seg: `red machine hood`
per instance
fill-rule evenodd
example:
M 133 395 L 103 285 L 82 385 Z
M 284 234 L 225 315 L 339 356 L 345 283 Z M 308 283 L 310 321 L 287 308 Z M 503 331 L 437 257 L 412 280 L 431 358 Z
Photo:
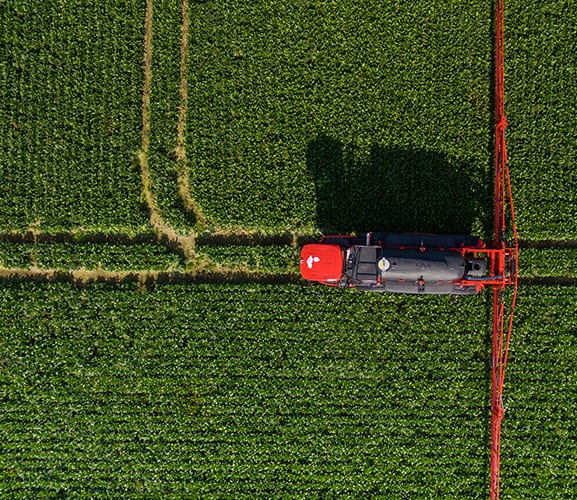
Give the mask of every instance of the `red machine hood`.
M 301 276 L 306 280 L 314 281 L 340 280 L 343 270 L 343 259 L 341 247 L 339 245 L 325 244 L 306 244 L 301 251 L 300 266 Z

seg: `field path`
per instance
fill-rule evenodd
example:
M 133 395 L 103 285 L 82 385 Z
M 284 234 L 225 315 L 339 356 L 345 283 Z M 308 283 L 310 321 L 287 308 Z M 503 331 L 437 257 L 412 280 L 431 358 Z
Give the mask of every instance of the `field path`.
M 230 283 L 249 284 L 295 284 L 302 283 L 300 275 L 295 273 L 278 273 L 238 270 L 208 271 L 190 272 L 180 271 L 136 270 L 121 270 L 113 271 L 98 269 L 79 269 L 75 270 L 55 269 L 45 269 L 34 267 L 26 268 L 0 268 L 0 281 L 10 281 L 44 283 L 68 283 L 78 287 L 83 287 L 95 282 L 111 284 L 130 283 L 136 283 L 147 287 L 165 284 L 201 284 L 205 283 L 222 284 Z M 577 277 L 519 277 L 520 286 L 564 286 L 573 287 L 577 286 Z
M 188 60 L 187 55 L 188 48 L 189 16 L 189 4 L 188 0 L 182 0 L 182 7 L 181 41 L 180 52 L 180 75 L 179 98 L 180 98 L 177 128 L 177 145 L 176 149 L 177 167 L 177 183 L 179 196 L 187 213 L 193 216 L 200 231 L 206 227 L 206 221 L 201 208 L 191 195 L 190 176 L 187 162 L 186 151 L 186 121 L 188 94 L 187 67 Z
M 53 244 L 62 243 L 88 243 L 122 245 L 135 245 L 155 242 L 155 237 L 148 232 L 98 231 L 82 231 L 78 230 L 62 231 L 43 231 L 33 227 L 23 231 L 16 230 L 0 232 L 0 242 L 19 244 L 49 243 Z M 323 234 L 317 233 L 307 233 L 277 232 L 265 233 L 257 231 L 240 231 L 214 232 L 208 232 L 197 236 L 195 241 L 196 245 L 209 246 L 250 246 L 254 245 L 267 246 L 291 246 L 295 248 L 308 243 L 316 242 Z M 564 250 L 577 249 L 577 240 L 534 240 L 520 239 L 519 244 L 519 249 Z
M 188 272 L 178 271 L 138 270 L 124 270 L 113 271 L 98 269 L 93 270 L 81 269 L 76 270 L 31 268 L 0 268 L 0 281 L 10 281 L 44 283 L 68 283 L 78 287 L 82 287 L 96 282 L 109 284 L 136 283 L 147 286 L 151 286 L 159 284 L 195 284 L 210 283 L 219 284 L 228 283 L 281 284 L 300 283 L 300 275 L 292 273 L 267 273 L 241 270 Z
M 149 111 L 150 107 L 150 94 L 151 76 L 152 54 L 152 31 L 153 9 L 152 0 L 147 0 L 146 5 L 144 31 L 144 78 L 142 98 L 142 140 L 141 149 L 143 153 L 147 154 L 149 147 L 150 125 Z
M 138 160 L 140 168 L 142 187 L 142 200 L 148 210 L 150 223 L 157 236 L 159 242 L 180 253 L 190 262 L 194 259 L 194 249 L 195 243 L 194 236 L 185 236 L 177 234 L 164 220 L 159 209 L 157 201 L 154 195 L 150 170 L 148 164 L 148 153 L 149 149 L 151 120 L 150 119 L 150 92 L 152 76 L 152 33 L 153 11 L 153 0 L 147 0 L 144 27 L 144 57 L 143 61 L 144 71 L 144 79 L 142 95 L 142 131 L 141 150 L 138 156 Z

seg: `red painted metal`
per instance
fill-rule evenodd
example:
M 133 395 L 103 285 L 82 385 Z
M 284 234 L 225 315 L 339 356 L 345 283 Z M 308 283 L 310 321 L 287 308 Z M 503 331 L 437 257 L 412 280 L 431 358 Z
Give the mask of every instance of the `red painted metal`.
M 342 274 L 342 261 L 343 259 L 341 247 L 338 245 L 325 244 L 318 243 L 304 246 L 301 253 L 300 264 L 301 275 L 307 280 L 337 282 Z
M 500 489 L 500 458 L 501 426 L 505 411 L 503 403 L 503 388 L 517 296 L 518 280 L 518 241 L 505 136 L 507 121 L 504 108 L 504 0 L 495 0 L 495 83 L 494 110 L 495 122 L 494 167 L 495 171 L 494 184 L 494 241 L 486 248 L 461 248 L 462 255 L 469 254 L 485 255 L 490 261 L 490 275 L 480 280 L 462 281 L 463 285 L 489 286 L 493 288 L 492 352 L 491 387 L 491 439 L 490 462 L 490 500 L 498 500 Z M 509 235 L 512 244 L 507 245 L 506 239 Z
M 498 500 L 500 489 L 500 459 L 501 425 L 505 410 L 503 404 L 503 389 L 517 295 L 518 241 L 507 153 L 505 131 L 507 124 L 504 107 L 504 0 L 495 0 L 495 86 L 494 107 L 495 124 L 494 165 L 495 169 L 494 192 L 494 215 L 495 233 L 492 247 L 497 250 L 491 257 L 491 275 L 503 277 L 499 283 L 490 284 L 493 288 L 492 356 L 491 391 L 491 440 L 490 463 L 490 500 Z M 507 231 L 507 222 L 509 222 L 512 235 L 512 245 L 507 246 L 505 242 Z M 512 291 L 505 290 L 507 285 L 512 285 Z

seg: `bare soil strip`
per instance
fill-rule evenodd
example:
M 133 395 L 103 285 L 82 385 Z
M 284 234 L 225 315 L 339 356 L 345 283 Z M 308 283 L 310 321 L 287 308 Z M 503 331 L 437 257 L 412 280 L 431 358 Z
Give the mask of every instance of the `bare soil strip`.
M 556 240 L 551 239 L 547 240 L 519 240 L 519 248 L 545 249 L 577 249 L 577 240 Z
M 147 0 L 146 5 L 144 31 L 144 78 L 142 98 L 142 143 L 141 148 L 143 153 L 147 155 L 149 147 L 150 125 L 149 113 L 150 107 L 151 66 L 152 64 L 152 32 L 153 10 L 152 0 Z
M 157 236 L 158 242 L 183 255 L 188 262 L 194 259 L 194 236 L 181 236 L 165 223 L 160 212 L 157 201 L 154 195 L 150 170 L 148 164 L 148 155 L 150 135 L 150 91 L 152 75 L 152 38 L 153 0 L 147 0 L 144 28 L 144 79 L 142 97 L 142 135 L 141 150 L 138 156 L 138 160 L 140 168 L 142 187 L 142 201 L 148 210 L 150 223 Z
M 519 286 L 562 286 L 577 287 L 577 277 L 563 276 L 537 276 L 533 277 L 519 277 Z
M 157 241 L 157 237 L 153 232 L 132 234 L 122 233 L 91 232 L 69 231 L 62 231 L 51 233 L 31 230 L 24 232 L 16 232 L 0 233 L 0 242 L 4 243 L 21 244 L 85 244 L 103 244 L 129 246 L 148 244 L 155 244 Z
M 299 275 L 287 273 L 283 274 L 263 273 L 247 271 L 211 271 L 201 272 L 163 271 L 123 271 L 83 270 L 42 269 L 33 267 L 29 269 L 14 268 L 10 269 L 0 267 L 0 281 L 8 281 L 46 283 L 67 283 L 79 287 L 83 287 L 97 282 L 114 285 L 126 283 L 134 283 L 148 287 L 163 284 L 197 284 L 212 283 L 216 284 L 229 283 L 279 284 L 298 283 L 300 279 Z
M 187 58 L 188 42 L 189 20 L 189 4 L 188 0 L 182 0 L 182 14 L 181 37 L 180 60 L 179 113 L 177 127 L 177 145 L 176 149 L 177 169 L 177 179 L 178 193 L 186 212 L 194 217 L 197 225 L 198 229 L 202 230 L 206 225 L 206 221 L 201 208 L 192 196 L 190 182 L 190 176 L 186 154 L 186 120 L 188 95 L 187 90 Z
M 81 287 L 87 286 L 93 283 L 101 283 L 114 285 L 128 283 L 134 283 L 147 288 L 164 284 L 230 284 L 234 283 L 243 284 L 291 284 L 302 283 L 300 276 L 294 273 L 267 273 L 248 271 L 205 271 L 201 272 L 159 271 L 144 270 L 140 271 L 132 271 L 78 270 L 42 269 L 33 267 L 29 269 L 15 268 L 0 268 L 0 281 L 32 282 L 39 283 L 68 283 L 74 286 Z M 518 279 L 520 286 L 577 286 L 577 277 L 526 277 Z

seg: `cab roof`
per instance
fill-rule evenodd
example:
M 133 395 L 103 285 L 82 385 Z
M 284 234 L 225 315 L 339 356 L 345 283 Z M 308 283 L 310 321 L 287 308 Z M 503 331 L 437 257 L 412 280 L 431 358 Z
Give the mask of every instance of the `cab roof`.
M 303 278 L 310 281 L 336 281 L 341 278 L 343 271 L 343 254 L 340 246 L 331 244 L 319 244 L 315 243 L 305 245 L 301 251 L 300 266 L 300 271 Z

